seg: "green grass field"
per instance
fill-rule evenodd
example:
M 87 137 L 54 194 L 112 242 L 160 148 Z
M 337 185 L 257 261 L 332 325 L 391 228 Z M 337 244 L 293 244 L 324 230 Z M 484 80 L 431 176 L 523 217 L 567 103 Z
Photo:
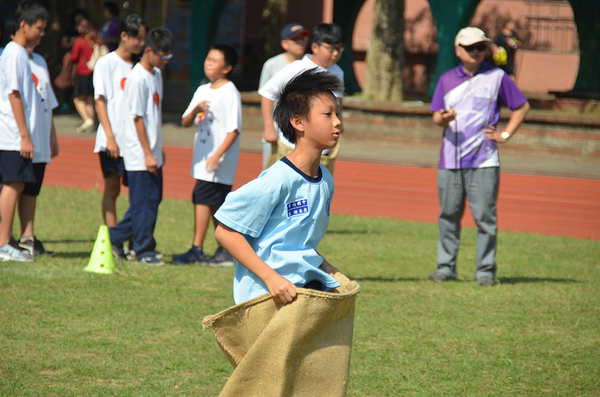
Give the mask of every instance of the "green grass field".
M 425 281 L 435 269 L 437 226 L 429 224 L 333 215 L 328 233 L 318 250 L 333 264 L 361 284 L 362 292 L 357 301 L 353 352 L 348 395 L 357 397 L 374 396 L 599 396 L 600 387 L 600 242 L 596 241 L 502 232 L 499 239 L 499 286 L 480 289 L 474 280 L 475 230 L 464 229 L 460 258 L 461 280 L 442 285 Z M 202 318 L 231 306 L 233 268 L 179 267 L 146 268 L 131 262 L 117 262 L 119 274 L 103 275 L 84 272 L 100 223 L 100 193 L 45 188 L 40 196 L 36 228 L 38 237 L 58 254 L 53 258 L 36 260 L 34 264 L 0 262 L 0 396 L 217 396 L 232 370 L 209 330 L 202 330 Z M 187 201 L 165 200 L 161 205 L 156 234 L 159 249 L 168 256 L 188 250 L 192 236 L 192 205 Z M 217 245 L 211 236 L 204 247 L 211 254 Z M 120 197 L 120 212 L 126 209 L 127 199 Z

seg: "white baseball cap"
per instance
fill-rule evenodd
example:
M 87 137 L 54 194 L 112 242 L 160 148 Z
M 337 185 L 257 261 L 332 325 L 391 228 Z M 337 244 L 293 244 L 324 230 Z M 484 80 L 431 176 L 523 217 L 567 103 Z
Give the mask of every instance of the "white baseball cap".
M 480 29 L 475 27 L 468 27 L 460 30 L 457 35 L 455 39 L 455 47 L 460 45 L 465 46 L 469 46 L 476 43 L 488 41 L 492 41 L 486 37 L 484 32 Z

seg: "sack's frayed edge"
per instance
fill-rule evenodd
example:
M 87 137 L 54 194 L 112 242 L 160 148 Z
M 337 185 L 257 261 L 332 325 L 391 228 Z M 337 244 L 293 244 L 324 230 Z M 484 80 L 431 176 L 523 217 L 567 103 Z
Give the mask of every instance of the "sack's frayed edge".
M 327 292 L 301 288 L 296 288 L 297 295 L 304 295 L 319 298 L 339 300 L 347 299 L 360 293 L 360 286 L 356 281 L 348 279 L 346 276 L 340 273 L 336 273 L 334 276 L 339 281 L 345 281 L 347 285 L 347 288 L 350 287 L 350 291 L 344 293 L 334 292 Z M 273 298 L 269 292 L 260 296 L 247 301 L 224 310 L 216 314 L 207 316 L 202 320 L 203 329 L 208 327 L 212 328 L 212 326 L 216 320 L 229 314 L 249 307 L 262 302 Z M 284 306 L 284 303 L 275 302 L 276 305 Z M 286 304 L 294 303 L 294 301 L 291 302 Z M 339 274 L 340 278 L 336 277 Z

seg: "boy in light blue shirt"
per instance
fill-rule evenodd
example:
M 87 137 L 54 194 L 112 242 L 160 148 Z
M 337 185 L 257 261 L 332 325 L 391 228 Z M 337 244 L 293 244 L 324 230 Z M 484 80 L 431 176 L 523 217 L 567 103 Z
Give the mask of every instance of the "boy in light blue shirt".
M 215 216 L 220 223 L 215 232 L 216 239 L 237 260 L 234 283 L 234 298 L 236 305 L 269 292 L 277 302 L 290 303 L 296 296 L 295 286 L 325 291 L 340 285 L 331 275 L 338 271 L 321 256 L 316 250 L 328 227 L 331 203 L 334 191 L 334 183 L 330 172 L 319 163 L 322 150 L 335 147 L 340 134 L 341 122 L 338 116 L 338 105 L 334 94 L 343 92 L 343 85 L 336 76 L 312 68 L 296 76 L 282 89 L 275 106 L 273 116 L 286 138 L 295 144 L 294 151 L 263 172 L 257 179 L 229 194 Z

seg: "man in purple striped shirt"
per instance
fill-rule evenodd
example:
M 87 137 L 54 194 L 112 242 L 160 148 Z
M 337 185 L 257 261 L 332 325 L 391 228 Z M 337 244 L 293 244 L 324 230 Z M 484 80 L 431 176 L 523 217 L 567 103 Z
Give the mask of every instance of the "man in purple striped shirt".
M 497 206 L 499 179 L 499 163 L 498 144 L 506 143 L 520 126 L 530 108 L 528 101 L 509 76 L 499 68 L 487 64 L 484 60 L 490 41 L 479 28 L 467 27 L 459 31 L 455 39 L 455 52 L 462 64 L 443 74 L 438 82 L 431 104 L 432 118 L 437 125 L 444 128 L 438 173 L 438 185 L 441 208 L 439 223 L 440 235 L 438 245 L 437 271 L 429 276 L 430 281 L 441 282 L 456 279 L 458 275 L 456 264 L 460 239 L 460 223 L 467 197 L 477 225 L 477 249 L 475 278 L 481 286 L 492 286 L 496 280 Z M 497 130 L 501 103 L 513 111 L 505 128 Z

